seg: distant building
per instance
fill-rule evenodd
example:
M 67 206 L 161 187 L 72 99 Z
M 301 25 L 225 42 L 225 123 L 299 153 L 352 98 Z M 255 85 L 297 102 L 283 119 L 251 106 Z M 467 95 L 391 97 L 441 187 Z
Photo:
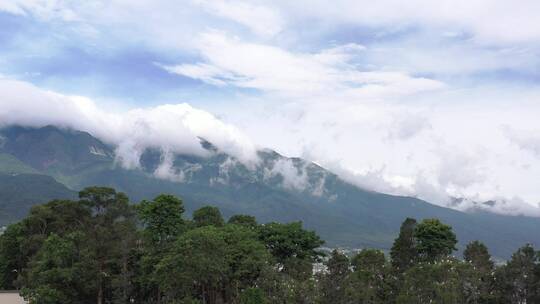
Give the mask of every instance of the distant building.
M 27 304 L 27 302 L 19 295 L 18 291 L 0 291 L 0 303 L 3 304 Z

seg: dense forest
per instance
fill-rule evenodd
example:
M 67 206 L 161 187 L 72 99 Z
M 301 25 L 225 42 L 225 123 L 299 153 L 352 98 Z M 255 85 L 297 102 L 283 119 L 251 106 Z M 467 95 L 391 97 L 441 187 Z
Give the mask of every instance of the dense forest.
M 64 303 L 240 303 L 244 304 L 269 303 L 540 303 L 540 254 L 529 245 L 519 248 L 505 264 L 495 265 L 485 245 L 478 241 L 467 244 L 462 260 L 453 256 L 457 240 L 452 228 L 436 219 L 425 219 L 420 222 L 407 217 L 388 255 L 377 249 L 364 249 L 353 254 L 337 250 L 328 253 L 320 248 L 325 242 L 314 232 L 303 229 L 301 222 L 259 224 L 253 216 L 235 215 L 225 221 L 217 208 L 209 206 L 196 210 L 191 219 L 185 218 L 182 200 L 170 195 L 160 195 L 152 200 L 130 205 L 128 197 L 110 188 L 92 187 L 79 192 L 79 200 L 56 200 L 32 208 L 28 216 L 21 221 L 8 227 L 0 237 L 0 289 L 20 289 L 24 298 L 35 304 Z

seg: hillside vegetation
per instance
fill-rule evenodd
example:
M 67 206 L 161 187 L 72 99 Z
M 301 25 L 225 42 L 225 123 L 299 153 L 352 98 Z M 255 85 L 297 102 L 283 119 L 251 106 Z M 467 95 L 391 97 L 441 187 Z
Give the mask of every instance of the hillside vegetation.
M 259 150 L 259 163 L 254 167 L 247 167 L 242 163 L 201 138 L 201 146 L 208 151 L 209 157 L 183 154 L 168 155 L 172 158 L 171 174 L 174 178 L 165 178 L 155 173 L 166 157 L 163 151 L 156 149 L 148 149 L 141 155 L 139 168 L 129 170 L 122 167 L 115 158 L 115 149 L 85 132 L 48 127 L 40 128 L 25 128 L 16 126 L 0 130 L 1 141 L 0 152 L 7 161 L 0 161 L 0 172 L 11 172 L 3 178 L 13 183 L 26 184 L 20 179 L 32 177 L 27 175 L 18 177 L 11 174 L 23 173 L 40 174 L 51 178 L 49 182 L 30 187 L 17 186 L 15 194 L 0 196 L 0 225 L 19 220 L 27 213 L 31 205 L 45 202 L 52 198 L 72 198 L 74 193 L 86 187 L 96 185 L 112 187 L 127 194 L 136 202 L 150 199 L 162 193 L 168 193 L 182 197 L 188 214 L 206 204 L 218 206 L 226 217 L 239 213 L 255 215 L 260 222 L 288 222 L 301 220 L 306 228 L 314 230 L 326 240 L 328 246 L 337 247 L 359 248 L 370 247 L 389 250 L 403 218 L 409 217 L 418 219 L 437 218 L 453 226 L 459 240 L 457 247 L 461 253 L 469 241 L 483 240 L 497 258 L 508 259 L 515 249 L 526 242 L 540 247 L 540 235 L 532 231 L 540 231 L 540 219 L 521 216 L 507 216 L 478 211 L 466 213 L 438 206 L 416 198 L 389 195 L 360 188 L 345 181 L 335 174 L 311 162 L 298 158 L 288 158 L 270 150 Z M 302 181 L 301 186 L 287 182 L 286 174 L 278 169 L 285 166 Z
M 308 304 L 383 303 L 411 304 L 420 303 L 462 304 L 467 303 L 538 303 L 540 299 L 540 254 L 528 244 L 516 250 L 507 264 L 495 266 L 486 246 L 478 240 L 467 244 L 462 260 L 452 257 L 457 241 L 453 228 L 436 219 L 417 220 L 408 218 L 403 222 L 388 257 L 378 249 L 365 249 L 348 256 L 336 249 L 327 255 L 319 248 L 325 243 L 315 232 L 304 229 L 301 222 L 259 224 L 252 215 L 233 215 L 226 222 L 218 208 L 207 205 L 195 211 L 191 219 L 184 217 L 184 206 L 182 200 L 170 195 L 160 195 L 151 200 L 131 205 L 126 195 L 110 188 L 92 187 L 79 192 L 79 200 L 55 200 L 43 205 L 34 206 L 29 215 L 20 222 L 10 225 L 0 239 L 0 289 L 20 288 L 23 296 L 31 303 L 201 303 L 205 304 L 304 303 Z

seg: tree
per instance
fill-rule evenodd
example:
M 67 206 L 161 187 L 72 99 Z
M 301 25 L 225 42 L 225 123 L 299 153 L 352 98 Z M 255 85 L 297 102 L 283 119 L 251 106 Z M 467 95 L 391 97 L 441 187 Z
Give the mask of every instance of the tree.
M 393 268 L 399 273 L 403 273 L 415 263 L 418 259 L 418 255 L 414 233 L 417 224 L 416 220 L 411 218 L 407 218 L 402 224 L 400 228 L 400 232 L 398 238 L 396 238 L 390 251 L 391 261 Z
M 25 258 L 21 253 L 20 246 L 25 236 L 24 231 L 24 224 L 21 222 L 8 226 L 4 233 L 0 237 L 0 288 L 7 290 L 11 290 L 16 288 L 15 283 L 20 273 L 25 265 Z
M 245 290 L 244 290 L 241 295 L 239 301 L 240 304 L 264 304 L 268 302 L 265 298 L 263 293 L 261 289 L 257 288 L 249 288 Z
M 117 193 L 114 189 L 103 187 L 89 187 L 79 193 L 80 202 L 90 210 L 91 216 L 89 224 L 85 228 L 85 233 L 90 246 L 90 256 L 87 262 L 96 274 L 96 296 L 97 304 L 102 304 L 107 299 L 111 299 L 115 296 L 123 298 L 127 297 L 129 282 L 113 286 L 114 281 L 125 279 L 128 271 L 128 256 L 125 251 L 134 245 L 136 224 L 135 223 L 135 215 L 126 195 L 122 193 Z M 118 296 L 118 290 L 114 290 L 116 286 L 122 289 Z M 129 240 L 129 244 L 123 243 L 122 240 Z
M 169 301 L 180 299 L 193 295 L 199 296 L 203 303 L 216 303 L 221 296 L 220 292 L 222 288 L 228 270 L 227 249 L 227 245 L 224 233 L 216 227 L 211 225 L 198 228 L 189 231 L 180 237 L 158 265 L 156 270 L 161 289 L 165 292 L 165 298 Z
M 151 201 L 142 201 L 136 208 L 139 218 L 142 223 L 144 228 L 143 233 L 144 244 L 139 261 L 139 269 L 138 280 L 140 297 L 144 298 L 147 302 L 153 301 L 160 303 L 162 296 L 155 273 L 155 267 L 161 260 L 169 248 L 172 242 L 176 240 L 178 236 L 186 230 L 186 224 L 182 217 L 185 210 L 181 200 L 171 195 L 166 195 L 162 194 L 157 196 Z
M 461 265 L 459 261 L 448 259 L 444 259 L 433 262 L 422 262 L 412 267 L 404 273 L 400 291 L 396 303 L 399 304 L 408 304 L 412 303 L 425 304 L 431 303 L 446 304 L 460 304 L 467 303 L 464 298 L 462 291 L 461 278 L 459 269 Z
M 473 241 L 467 245 L 463 253 L 464 261 L 468 263 L 472 266 L 472 275 L 473 277 L 470 286 L 469 298 L 474 298 L 476 301 L 468 301 L 471 303 L 486 303 L 493 302 L 493 292 L 494 277 L 493 279 L 494 264 L 486 246 L 482 243 L 478 241 Z
M 175 238 L 179 235 L 186 229 L 184 221 L 182 217 L 185 210 L 183 205 L 183 201 L 171 195 L 160 194 L 151 201 L 143 200 L 136 208 L 139 218 L 144 225 L 145 231 L 147 235 L 154 245 L 166 243 L 170 240 Z
M 301 222 L 294 222 L 288 224 L 270 223 L 259 226 L 258 230 L 259 238 L 273 257 L 273 264 L 271 268 L 263 273 L 261 278 L 258 283 L 264 291 L 271 303 L 313 303 L 317 297 L 318 291 L 315 280 L 312 273 L 313 263 L 319 262 L 323 254 L 316 249 L 324 243 L 315 232 L 304 230 Z
M 442 223 L 437 219 L 425 219 L 415 227 L 414 236 L 417 241 L 417 249 L 420 256 L 424 260 L 432 262 L 436 260 L 450 255 L 456 248 L 457 240 L 455 235 L 453 232 L 451 227 Z
M 351 290 L 353 299 L 358 302 L 363 303 L 387 303 L 389 295 L 389 287 L 386 282 L 386 277 L 388 273 L 388 269 L 386 259 L 382 251 L 374 249 L 364 249 L 352 258 L 351 264 L 352 264 L 354 272 L 351 281 L 354 288 Z
M 192 304 L 257 303 L 321 303 L 392 303 L 403 304 L 416 303 L 469 304 L 508 303 L 513 304 L 540 303 L 540 254 L 530 244 L 520 248 L 505 265 L 495 266 L 487 248 L 479 241 L 468 243 L 463 254 L 464 262 L 450 257 L 457 241 L 451 228 L 435 219 L 425 220 L 417 225 L 414 219 L 406 219 L 391 250 L 392 266 L 381 250 L 364 249 L 350 259 L 335 249 L 326 262 L 326 271 L 313 274 L 313 264 L 322 262 L 323 255 L 318 248 L 324 243 L 315 232 L 303 229 L 302 222 L 257 224 L 254 217 L 243 215 L 232 216 L 225 225 L 218 208 L 207 207 L 197 210 L 194 215 L 194 225 L 189 225 L 182 217 L 184 208 L 181 200 L 169 195 L 162 195 L 133 207 L 125 195 L 109 188 L 93 187 L 81 191 L 79 201 L 54 201 L 33 207 L 25 219 L 8 227 L 0 236 L 0 283 L 2 288 L 20 288 L 22 295 L 32 303 L 42 304 L 57 303 L 178 303 Z
M 231 224 L 239 225 L 244 226 L 250 228 L 255 228 L 259 225 L 258 224 L 255 217 L 254 216 L 244 215 L 234 215 L 229 219 L 228 223 Z
M 0 270 L 2 270 L 2 287 L 8 289 L 14 289 L 20 285 L 24 285 L 24 280 L 23 271 L 33 256 L 38 252 L 49 235 L 53 233 L 64 236 L 80 229 L 85 226 L 90 216 L 90 212 L 82 205 L 77 202 L 66 200 L 54 200 L 45 204 L 32 207 L 27 217 L 18 223 L 10 225 L 2 236 L 0 236 Z
M 343 303 L 347 303 L 347 289 L 348 279 L 351 272 L 350 269 L 350 263 L 349 258 L 337 250 L 333 250 L 329 259 L 326 263 L 327 271 L 322 276 L 320 281 L 321 287 L 321 303 L 328 303 L 329 304 L 334 303 L 338 304 Z
M 506 265 L 499 270 L 496 277 L 497 290 L 505 303 L 538 303 L 540 300 L 540 260 L 539 255 L 529 243 L 516 251 Z
M 227 243 L 226 251 L 228 267 L 227 279 L 225 283 L 225 293 L 228 301 L 238 297 L 240 291 L 252 287 L 254 283 L 258 279 L 265 268 L 270 267 L 271 256 L 265 247 L 263 243 L 259 241 L 257 233 L 251 229 L 243 226 L 233 225 L 226 225 L 223 229 L 226 245 Z
M 69 303 L 92 303 L 91 296 L 88 292 L 91 288 L 94 282 L 84 266 L 85 264 L 81 262 L 85 257 L 84 241 L 81 233 L 75 232 L 63 238 L 56 234 L 51 234 L 45 241 L 43 245 L 35 256 L 31 260 L 25 274 L 27 277 L 25 286 L 22 290 L 22 294 L 29 302 L 38 304 Z
M 188 231 L 179 238 L 157 267 L 157 276 L 168 300 L 181 299 L 193 295 L 204 303 L 217 303 L 224 302 L 229 303 L 238 298 L 240 291 L 252 287 L 253 283 L 257 280 L 264 268 L 268 266 L 270 256 L 263 244 L 258 241 L 256 233 L 244 227 L 233 225 L 218 227 L 212 225 L 201 227 Z
M 207 226 L 212 225 L 218 227 L 224 226 L 224 221 L 220 211 L 217 207 L 210 206 L 206 206 L 196 210 L 193 214 L 193 219 L 197 227 Z
M 467 245 L 463 253 L 464 260 L 472 264 L 475 269 L 483 273 L 489 273 L 493 271 L 494 265 L 493 261 L 491 260 L 491 256 L 488 251 L 487 247 L 479 241 L 473 241 Z
M 316 249 L 324 243 L 314 231 L 303 230 L 301 222 L 295 222 L 286 224 L 274 223 L 263 224 L 259 230 L 259 237 L 266 247 L 282 266 L 290 258 L 297 258 L 312 263 L 318 260 L 324 254 Z

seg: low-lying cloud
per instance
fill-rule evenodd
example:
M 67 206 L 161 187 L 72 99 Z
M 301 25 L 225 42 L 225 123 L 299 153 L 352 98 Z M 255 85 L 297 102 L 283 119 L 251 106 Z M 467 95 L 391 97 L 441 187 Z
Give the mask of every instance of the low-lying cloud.
M 41 89 L 29 83 L 0 77 L 0 127 L 15 124 L 37 127 L 53 125 L 87 131 L 115 147 L 117 161 L 126 168 L 138 168 L 141 154 L 149 147 L 164 151 L 160 164 L 154 172 L 156 177 L 183 183 L 199 168 L 173 168 L 172 157 L 175 153 L 208 156 L 210 151 L 201 148 L 200 139 L 204 138 L 226 153 L 245 164 L 258 163 L 257 147 L 269 146 L 289 155 L 299 155 L 316 162 L 338 174 L 343 179 L 362 188 L 393 194 L 415 196 L 436 204 L 462 210 L 471 209 L 485 209 L 500 213 L 540 215 L 536 201 L 538 194 L 534 178 L 538 173 L 535 137 L 504 127 L 495 128 L 492 119 L 506 117 L 496 109 L 479 117 L 451 107 L 441 113 L 425 111 L 420 116 L 388 104 L 356 104 L 331 113 L 327 111 L 324 103 L 312 102 L 309 108 L 302 107 L 302 116 L 288 115 L 295 112 L 293 105 L 283 116 L 266 108 L 263 115 L 257 109 L 246 106 L 243 113 L 248 113 L 250 118 L 227 115 L 228 119 L 247 126 L 241 130 L 205 111 L 194 108 L 187 104 L 172 104 L 121 111 L 108 111 L 88 98 L 65 95 Z M 303 191 L 307 189 L 320 196 L 325 191 L 323 183 L 319 185 L 311 184 L 304 168 L 298 168 L 289 160 L 281 160 L 266 172 L 267 177 L 282 175 L 282 187 L 291 190 Z M 227 183 L 227 163 L 223 163 L 223 170 L 213 183 Z M 516 116 L 527 122 L 525 111 L 508 115 L 505 122 L 515 122 Z M 400 113 L 411 117 L 397 120 Z M 264 115 L 268 115 L 263 125 L 259 121 Z M 480 204 L 493 199 L 496 204 Z M 490 141 L 478 140 L 482 134 Z M 458 204 L 451 198 L 463 198 Z M 423 122 L 415 123 L 416 117 Z M 300 124 L 304 127 L 295 129 Z
M 0 77 L 0 126 L 12 125 L 16 124 L 26 126 L 38 127 L 53 125 L 86 131 L 116 147 L 116 156 L 119 162 L 127 168 L 138 168 L 141 154 L 148 148 L 156 148 L 169 153 L 178 153 L 205 156 L 210 152 L 201 147 L 200 140 L 202 138 L 211 142 L 221 150 L 247 163 L 256 161 L 256 149 L 250 139 L 234 126 L 224 123 L 208 112 L 194 108 L 187 104 L 167 104 L 154 107 L 133 109 L 122 113 L 108 112 L 91 100 L 80 96 L 68 96 L 40 89 L 28 83 Z M 160 168 L 159 175 L 164 176 L 172 174 L 165 168 Z

